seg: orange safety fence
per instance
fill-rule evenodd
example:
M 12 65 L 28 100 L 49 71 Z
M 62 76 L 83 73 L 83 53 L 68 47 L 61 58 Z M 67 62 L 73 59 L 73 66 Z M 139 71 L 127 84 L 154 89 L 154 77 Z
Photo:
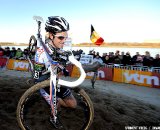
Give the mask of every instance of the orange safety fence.
M 160 68 L 151 68 L 153 69 L 148 68 L 129 66 L 117 66 L 119 67 L 112 65 L 106 65 L 98 69 L 97 75 L 97 79 L 102 80 L 106 80 L 118 82 L 133 84 L 143 86 L 158 88 L 160 88 Z M 0 67 L 2 67 L 6 66 L 7 69 L 17 70 L 24 71 L 28 71 L 29 65 L 28 61 L 26 60 L 19 60 L 3 58 L 0 58 Z M 79 77 L 80 75 L 80 73 L 77 67 L 73 65 L 70 65 L 66 67 L 69 72 L 71 77 Z M 86 78 L 92 78 L 92 77 L 94 73 L 92 72 L 88 72 Z

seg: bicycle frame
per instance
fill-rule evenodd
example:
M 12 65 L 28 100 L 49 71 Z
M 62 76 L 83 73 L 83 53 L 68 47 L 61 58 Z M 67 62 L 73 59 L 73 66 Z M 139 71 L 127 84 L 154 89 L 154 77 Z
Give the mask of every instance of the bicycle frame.
M 58 92 L 60 90 L 59 88 L 60 86 L 58 85 L 61 85 L 71 87 L 75 87 L 81 84 L 84 80 L 86 76 L 86 74 L 80 62 L 75 59 L 73 55 L 69 56 L 69 61 L 77 66 L 80 70 L 81 74 L 79 78 L 75 81 L 69 82 L 70 81 L 65 81 L 61 79 L 60 80 L 58 76 L 57 69 L 59 67 L 61 67 L 59 63 L 56 61 L 52 60 L 51 56 L 50 56 L 46 46 L 44 42 L 42 41 L 42 37 L 40 32 L 41 30 L 41 24 L 43 21 L 44 20 L 40 17 L 34 16 L 34 19 L 37 21 L 38 25 L 37 43 L 37 46 L 42 46 L 43 49 L 48 59 L 50 65 L 49 69 L 51 73 L 50 76 L 50 94 L 47 93 L 44 89 L 40 89 L 40 92 L 41 94 L 49 105 L 51 106 L 51 110 L 54 118 L 55 123 L 56 122 L 57 116 L 57 98 L 56 93 L 58 88 Z

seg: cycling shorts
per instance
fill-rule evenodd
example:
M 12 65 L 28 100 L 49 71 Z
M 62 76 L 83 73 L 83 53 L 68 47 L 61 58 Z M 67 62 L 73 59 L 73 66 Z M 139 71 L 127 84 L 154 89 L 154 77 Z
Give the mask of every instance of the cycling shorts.
M 71 90 L 68 88 L 64 86 L 61 86 L 60 88 L 60 92 L 57 91 L 57 96 L 62 99 L 67 98 L 65 97 L 70 97 L 71 95 Z M 38 82 L 40 82 L 46 80 L 50 77 L 50 74 L 46 74 L 46 75 L 39 76 L 41 77 L 39 79 L 35 79 L 36 84 Z M 49 87 L 45 88 L 45 90 L 48 94 L 49 92 Z

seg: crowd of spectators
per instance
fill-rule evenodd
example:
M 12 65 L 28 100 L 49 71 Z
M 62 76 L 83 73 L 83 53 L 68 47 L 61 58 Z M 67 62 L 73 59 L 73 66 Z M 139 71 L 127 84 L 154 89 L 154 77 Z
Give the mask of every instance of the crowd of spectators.
M 11 48 L 9 47 L 2 48 L 0 45 L 0 57 L 12 59 L 22 60 L 26 60 L 27 58 L 28 52 L 28 48 L 27 48 L 23 50 L 21 48 L 17 48 L 17 49 L 14 47 Z M 83 52 L 83 50 L 79 49 L 81 50 L 73 51 L 75 50 L 72 51 L 75 56 L 77 56 L 78 61 L 79 60 L 81 55 Z M 34 49 L 33 52 L 31 52 L 34 58 L 35 53 Z
M 12 59 L 20 59 L 18 60 L 26 59 L 27 58 L 28 50 L 29 49 L 26 49 L 22 50 L 21 48 L 15 49 L 17 48 L 13 47 L 10 49 L 10 47 L 8 47 L 2 48 L 0 45 L 0 57 L 2 57 Z
M 88 55 L 93 55 L 94 60 L 98 60 L 102 63 L 107 64 L 120 64 L 125 66 L 128 65 L 135 65 L 151 67 L 160 67 L 160 55 L 158 54 L 154 57 L 151 56 L 149 51 L 146 51 L 145 54 L 140 54 L 139 52 L 135 52 L 135 55 L 133 56 L 131 56 L 129 52 L 120 52 L 118 49 L 115 53 L 113 52 L 103 53 L 102 57 L 99 53 L 100 52 L 96 52 L 93 50 L 91 51 L 90 51 Z M 21 50 L 21 48 L 16 49 L 14 46 L 11 50 L 10 47 L 6 47 L 3 49 L 0 45 L 0 57 L 5 57 L 15 59 L 25 59 L 27 58 L 28 50 L 27 48 L 23 50 Z M 85 53 L 81 49 L 76 51 L 74 50 L 73 49 L 73 54 L 78 57 L 78 61 L 80 58 L 81 54 Z
M 115 53 L 113 52 L 105 53 L 104 52 L 102 56 L 99 55 L 99 52 L 91 51 L 90 50 L 89 55 L 93 55 L 94 58 L 100 59 L 102 60 L 104 64 L 117 64 L 125 66 L 128 65 L 142 66 L 151 67 L 160 67 L 160 55 L 158 54 L 157 53 L 155 57 L 153 57 L 151 56 L 149 51 L 146 51 L 144 55 L 142 55 L 138 52 L 136 52 L 134 56 L 131 56 L 129 52 L 120 52 L 118 49 Z

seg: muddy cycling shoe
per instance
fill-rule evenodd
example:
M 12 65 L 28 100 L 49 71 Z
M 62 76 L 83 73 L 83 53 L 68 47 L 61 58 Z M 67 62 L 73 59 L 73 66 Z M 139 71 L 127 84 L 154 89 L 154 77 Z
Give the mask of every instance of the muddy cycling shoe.
M 52 118 L 52 115 L 50 118 L 50 122 L 53 124 L 56 129 L 63 129 L 63 125 L 62 124 L 59 120 L 58 117 L 55 123 L 53 116 Z

